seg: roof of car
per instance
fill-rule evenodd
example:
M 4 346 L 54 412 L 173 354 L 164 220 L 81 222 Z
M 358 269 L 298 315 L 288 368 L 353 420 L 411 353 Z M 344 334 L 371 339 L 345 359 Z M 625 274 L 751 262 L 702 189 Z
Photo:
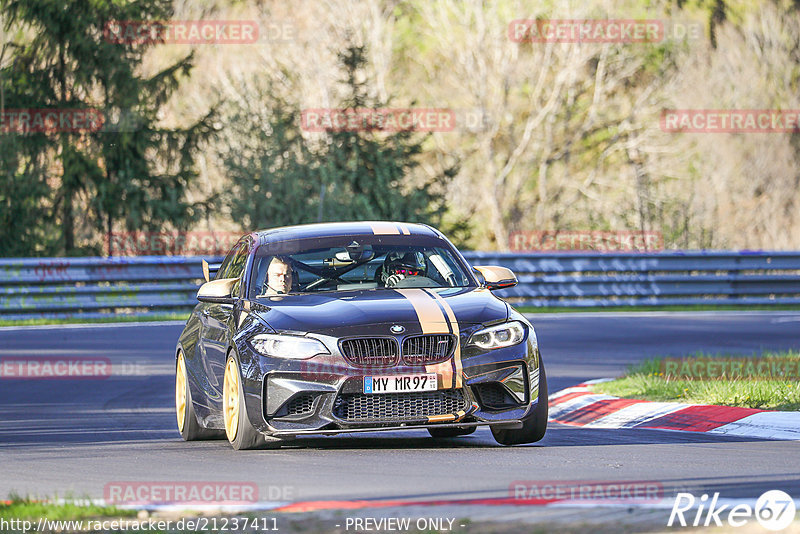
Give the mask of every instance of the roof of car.
M 411 235 L 431 237 L 443 237 L 438 231 L 429 226 L 423 224 L 383 221 L 359 221 L 355 222 L 343 222 L 321 223 L 291 226 L 260 230 L 254 233 L 260 241 L 268 240 L 275 240 L 300 239 L 318 237 L 328 237 L 344 235 Z

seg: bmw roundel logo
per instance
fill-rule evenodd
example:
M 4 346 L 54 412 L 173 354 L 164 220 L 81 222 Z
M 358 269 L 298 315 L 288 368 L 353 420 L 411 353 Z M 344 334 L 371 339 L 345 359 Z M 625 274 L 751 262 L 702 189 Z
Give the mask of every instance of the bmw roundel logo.
M 400 334 L 404 332 L 405 330 L 404 326 L 398 325 L 392 325 L 390 328 L 391 332 L 395 334 Z

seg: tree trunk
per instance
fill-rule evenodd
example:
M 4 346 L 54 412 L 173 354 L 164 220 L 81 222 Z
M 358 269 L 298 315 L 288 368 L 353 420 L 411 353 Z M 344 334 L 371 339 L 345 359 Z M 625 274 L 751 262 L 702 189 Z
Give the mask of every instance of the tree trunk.
M 65 160 L 68 150 L 67 133 L 61 133 L 62 151 L 61 157 L 62 161 L 62 188 L 63 192 L 62 199 L 62 231 L 64 243 L 64 251 L 67 256 L 75 249 L 74 226 L 73 199 L 72 179 L 65 164 Z M 67 98 L 65 53 L 63 41 L 59 48 L 59 76 L 61 89 L 60 102 L 60 106 L 62 109 L 66 106 Z

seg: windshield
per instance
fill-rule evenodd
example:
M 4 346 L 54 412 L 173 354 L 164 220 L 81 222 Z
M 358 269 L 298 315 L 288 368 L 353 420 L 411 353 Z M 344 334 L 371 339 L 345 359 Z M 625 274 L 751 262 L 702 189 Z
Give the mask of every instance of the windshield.
M 345 236 L 341 238 L 328 238 L 264 244 L 256 250 L 249 291 L 250 298 L 296 293 L 413 288 L 440 288 L 467 287 L 475 284 L 455 256 L 447 243 L 437 239 L 422 240 L 405 238 L 399 241 L 376 236 Z

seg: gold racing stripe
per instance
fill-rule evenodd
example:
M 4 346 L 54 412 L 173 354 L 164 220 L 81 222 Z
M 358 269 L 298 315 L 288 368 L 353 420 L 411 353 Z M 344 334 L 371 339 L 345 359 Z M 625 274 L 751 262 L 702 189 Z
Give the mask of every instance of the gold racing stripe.
M 455 362 L 455 358 L 450 356 L 446 361 L 436 364 L 426 366 L 426 370 L 429 372 L 438 372 L 442 378 L 442 387 L 447 389 L 456 387 Z M 426 291 L 426 295 L 439 307 L 440 312 L 444 315 L 446 311 L 444 307 L 434 299 L 430 292 Z M 452 324 L 448 324 L 448 332 L 446 333 L 454 334 Z
M 461 388 L 463 384 L 462 381 L 462 377 L 463 369 L 461 360 L 460 333 L 460 329 L 453 310 L 443 297 L 441 297 L 436 291 L 425 291 L 431 295 L 439 302 L 446 313 L 453 331 L 453 333 L 456 337 L 456 346 L 454 351 L 455 377 L 454 388 Z
M 391 223 L 377 222 L 370 225 L 374 234 L 377 235 L 400 234 L 401 232 L 399 231 L 397 226 Z
M 442 311 L 436 303 L 428 295 L 423 289 L 394 289 L 407 299 L 413 307 L 416 313 L 422 329 L 422 334 L 449 334 L 448 323 Z
M 410 231 L 406 225 L 404 224 L 398 224 L 398 226 L 402 234 L 406 235 L 410 235 Z
M 423 334 L 449 334 L 449 328 L 446 317 L 437 303 L 425 292 L 421 289 L 395 289 L 411 303 L 421 327 Z M 453 367 L 449 361 L 426 366 L 426 372 L 437 372 L 439 389 L 449 389 L 454 387 Z

